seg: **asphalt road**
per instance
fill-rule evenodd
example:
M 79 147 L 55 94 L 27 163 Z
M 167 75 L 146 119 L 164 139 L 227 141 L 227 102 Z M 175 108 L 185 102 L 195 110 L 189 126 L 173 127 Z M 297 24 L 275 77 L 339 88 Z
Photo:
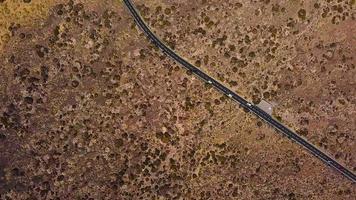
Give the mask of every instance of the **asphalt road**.
M 230 98 L 238 103 L 243 108 L 249 111 L 254 114 L 289 138 L 291 140 L 300 145 L 306 149 L 315 156 L 321 160 L 326 164 L 342 174 L 356 184 L 356 175 L 345 167 L 340 164 L 335 160 L 304 139 L 276 120 L 271 116 L 262 110 L 258 107 L 249 102 L 202 71 L 188 62 L 178 55 L 162 42 L 155 35 L 149 28 L 145 23 L 135 8 L 131 0 L 123 0 L 130 13 L 131 13 L 138 26 L 155 45 L 162 51 L 195 75 L 207 83 L 211 85 L 224 94 Z

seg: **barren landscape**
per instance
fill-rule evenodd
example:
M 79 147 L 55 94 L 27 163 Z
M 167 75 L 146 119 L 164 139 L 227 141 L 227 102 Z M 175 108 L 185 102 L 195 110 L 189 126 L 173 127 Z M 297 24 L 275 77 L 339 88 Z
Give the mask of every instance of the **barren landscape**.
M 0 199 L 259 199 L 356 199 L 355 184 L 327 166 L 300 146 L 292 142 L 262 121 L 242 109 L 234 102 L 194 76 L 161 52 L 150 42 L 136 25 L 122 2 L 115 0 L 53 0 L 49 1 L 31 0 L 0 0 L 0 152 Z M 247 99 L 257 104 L 263 99 L 276 105 L 272 115 L 356 173 L 355 137 L 356 133 L 356 73 L 354 56 L 356 52 L 355 27 L 355 1 L 284 1 L 262 0 L 258 1 L 212 0 L 187 1 L 158 0 L 146 1 L 133 1 L 151 29 L 178 53 Z

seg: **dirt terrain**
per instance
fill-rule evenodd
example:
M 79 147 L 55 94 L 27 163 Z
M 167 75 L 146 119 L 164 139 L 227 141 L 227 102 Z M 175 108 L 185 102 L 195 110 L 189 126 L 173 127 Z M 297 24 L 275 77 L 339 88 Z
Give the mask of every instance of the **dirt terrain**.
M 355 199 L 356 188 L 351 182 L 250 114 L 245 112 L 233 102 L 193 76 L 160 52 L 142 34 L 121 2 L 114 0 L 39 1 L 31 0 L 16 1 L 0 0 L 0 35 L 7 35 L 1 39 L 0 72 L 0 199 L 219 199 Z M 355 166 L 354 153 L 355 121 L 353 117 L 355 111 L 354 66 L 355 40 L 350 27 L 354 21 L 352 9 L 344 9 L 338 14 L 333 11 L 334 0 L 316 6 L 311 2 L 294 1 L 276 6 L 274 1 L 261 1 L 243 4 L 236 1 L 141 1 L 135 1 L 146 20 L 163 39 L 182 55 L 247 98 L 257 103 L 261 98 L 276 103 L 276 116 L 351 168 Z M 14 12 L 8 8 L 29 9 L 34 6 L 42 8 L 36 11 Z M 325 17 L 312 14 L 331 7 Z M 285 33 L 285 18 L 294 23 Z M 344 19 L 332 17 L 349 13 Z
M 242 1 L 147 1 L 138 0 L 137 3 L 143 16 L 153 29 L 169 46 L 173 48 L 183 56 L 243 96 L 257 104 L 263 99 L 275 105 L 274 116 L 291 127 L 319 147 L 342 162 L 356 172 L 356 152 L 355 148 L 356 126 L 356 72 L 354 55 L 356 54 L 355 21 L 355 1 L 290 1 L 266 0 L 246 2 Z

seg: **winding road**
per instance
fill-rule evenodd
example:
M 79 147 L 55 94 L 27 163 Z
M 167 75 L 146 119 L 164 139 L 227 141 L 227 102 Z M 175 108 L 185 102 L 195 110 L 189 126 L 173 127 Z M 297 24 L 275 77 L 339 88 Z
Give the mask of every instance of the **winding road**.
M 279 131 L 286 136 L 291 140 L 297 143 L 303 147 L 326 164 L 342 174 L 349 179 L 354 183 L 356 183 L 356 175 L 345 167 L 310 143 L 305 139 L 301 137 L 297 134 L 276 120 L 270 115 L 265 112 L 258 107 L 249 102 L 219 82 L 185 60 L 173 51 L 160 40 L 149 28 L 145 23 L 134 6 L 131 0 L 123 0 L 123 1 L 136 22 L 138 26 L 155 45 L 162 51 L 195 75 L 207 83 L 211 85 L 224 94 L 230 98 L 235 101 L 243 108 L 247 110 L 255 115 Z

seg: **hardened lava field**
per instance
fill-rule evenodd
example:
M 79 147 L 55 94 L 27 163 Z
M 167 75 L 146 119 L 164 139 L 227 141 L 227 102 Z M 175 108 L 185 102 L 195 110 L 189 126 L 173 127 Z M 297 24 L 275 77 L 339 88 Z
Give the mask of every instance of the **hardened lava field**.
M 0 0 L 0 34 L 1 38 L 0 75 L 0 199 L 214 199 L 355 199 L 355 186 L 348 180 L 252 115 L 172 61 L 151 44 L 137 27 L 121 1 L 113 0 L 42 1 L 38 0 Z M 354 39 L 350 27 L 354 20 L 354 1 L 261 1 L 182 1 L 138 1 L 134 2 L 152 29 L 180 54 L 256 104 L 261 99 L 276 102 L 275 115 L 354 171 L 354 126 L 355 96 Z

